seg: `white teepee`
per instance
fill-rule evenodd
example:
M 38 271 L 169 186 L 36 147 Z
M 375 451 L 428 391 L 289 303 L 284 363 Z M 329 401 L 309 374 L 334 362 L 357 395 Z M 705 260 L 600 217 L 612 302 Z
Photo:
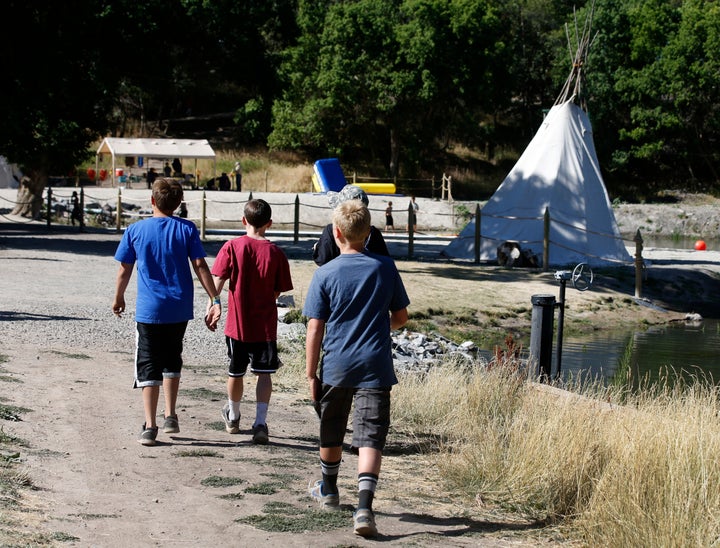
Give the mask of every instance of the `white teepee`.
M 522 250 L 531 251 L 541 263 L 544 255 L 545 211 L 549 214 L 548 266 L 572 266 L 583 261 L 593 266 L 633 262 L 621 237 L 601 173 L 593 141 L 591 124 L 585 110 L 577 105 L 582 79 L 582 70 L 589 45 L 589 26 L 587 24 L 575 56 L 571 73 L 560 95 L 534 137 L 510 172 L 480 212 L 480 261 L 496 261 L 498 246 L 508 241 L 517 242 Z M 444 256 L 469 259 L 475 257 L 476 222 L 475 218 L 442 252 Z

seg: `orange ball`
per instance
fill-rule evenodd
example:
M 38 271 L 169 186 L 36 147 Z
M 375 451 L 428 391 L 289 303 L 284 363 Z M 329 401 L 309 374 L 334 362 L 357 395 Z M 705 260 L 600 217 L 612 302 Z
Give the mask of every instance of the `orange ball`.
M 694 245 L 695 250 L 702 251 L 706 250 L 706 245 L 705 241 L 701 240 L 697 240 Z

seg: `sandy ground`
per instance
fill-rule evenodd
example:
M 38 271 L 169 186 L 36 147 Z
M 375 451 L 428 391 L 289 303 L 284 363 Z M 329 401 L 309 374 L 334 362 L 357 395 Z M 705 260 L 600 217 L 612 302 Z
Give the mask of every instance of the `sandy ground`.
M 0 286 L 0 338 L 4 357 L 0 379 L 3 403 L 24 408 L 19 421 L 2 420 L 2 430 L 25 441 L 20 462 L 36 489 L 27 493 L 22 529 L 55 537 L 61 546 L 248 546 L 270 543 L 285 546 L 361 546 L 373 542 L 353 535 L 351 516 L 356 499 L 355 456 L 346 450 L 341 470 L 342 510 L 329 525 L 306 495 L 307 483 L 318 476 L 317 421 L 307 401 L 302 379 L 286 371 L 277 376 L 268 421 L 272 441 L 266 446 L 254 446 L 249 439 L 254 409 L 254 378 L 248 378 L 240 435 L 225 434 L 219 412 L 226 396 L 222 334 L 209 335 L 199 319 L 191 323 L 186 344 L 186 364 L 179 397 L 180 434 L 160 434 L 158 447 L 144 447 L 135 442 L 143 415 L 139 391 L 132 390 L 133 317 L 113 318 L 110 309 L 117 266 L 112 257 L 120 236 L 113 233 L 80 234 L 69 229 L 49 232 L 37 227 L 0 225 L 0 260 L 3 282 Z M 381 542 L 396 546 L 551 546 L 559 544 L 556 536 L 529 521 L 444 494 L 432 456 L 423 454 L 412 440 L 390 435 L 375 506 Z M 594 290 L 574 293 L 566 322 L 588 320 L 596 329 L 625 321 L 666 322 L 698 309 L 709 318 L 719 311 L 718 252 L 647 250 L 651 265 L 645 274 L 646 301 L 633 300 L 634 277 L 630 271 L 619 279 L 598 273 Z M 417 261 L 397 260 L 416 310 L 443 299 L 483 311 L 529 305 L 531 295 L 559 291 L 551 273 L 471 266 L 430 260 L 439 244 L 419 245 Z M 295 302 L 301 302 L 315 267 L 309 259 L 310 242 L 280 242 L 291 259 Z M 219 248 L 220 241 L 207 244 L 210 261 Z M 509 330 L 523 318 L 507 319 Z M 129 306 L 134 306 L 133 293 L 128 293 Z M 196 298 L 198 312 L 205 300 Z

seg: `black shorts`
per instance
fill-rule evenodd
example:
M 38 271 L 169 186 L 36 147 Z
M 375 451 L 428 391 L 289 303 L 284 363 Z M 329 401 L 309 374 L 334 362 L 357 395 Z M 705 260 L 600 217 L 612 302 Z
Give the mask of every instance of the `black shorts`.
M 267 373 L 271 374 L 276 372 L 281 365 L 278 355 L 276 341 L 249 343 L 245 343 L 235 339 L 226 336 L 226 340 L 228 359 L 228 376 L 235 377 L 243 377 L 246 373 L 249 364 L 250 371 L 256 374 Z
M 134 388 L 141 388 L 147 386 L 158 386 L 162 384 L 164 378 L 177 378 L 181 377 L 183 340 L 188 321 L 178 323 L 166 324 L 158 324 L 136 323 L 136 348 Z
M 383 451 L 390 425 L 390 396 L 391 388 L 372 389 L 360 388 L 340 388 L 322 384 L 322 396 L 319 403 L 320 413 L 320 447 L 337 447 L 342 446 L 351 408 L 354 402 L 352 446 L 357 448 L 368 447 Z

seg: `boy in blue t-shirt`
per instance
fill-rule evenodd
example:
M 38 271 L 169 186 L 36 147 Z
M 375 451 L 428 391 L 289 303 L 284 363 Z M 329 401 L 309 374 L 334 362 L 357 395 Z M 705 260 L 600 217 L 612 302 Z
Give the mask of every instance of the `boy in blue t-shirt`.
M 407 321 L 408 296 L 393 259 L 365 251 L 364 244 L 370 230 L 370 212 L 360 200 L 349 200 L 338 205 L 333 214 L 333 235 L 341 253 L 338 257 L 322 266 L 315 272 L 309 287 L 303 313 L 308 318 L 306 352 L 306 374 L 310 384 L 311 397 L 320 415 L 320 459 L 322 478 L 309 486 L 310 495 L 325 509 L 339 508 L 337 480 L 342 456 L 342 446 L 350 411 L 354 401 L 352 446 L 358 448 L 358 505 L 354 517 L 354 532 L 365 537 L 377 535 L 372 505 L 381 466 L 382 455 L 390 423 L 390 388 L 398 382 L 393 368 L 391 330 L 401 328 Z M 322 350 L 322 367 L 318 370 Z
M 179 433 L 179 424 L 175 408 L 181 375 L 183 338 L 189 320 L 193 318 L 193 283 L 190 264 L 210 299 L 205 320 L 209 329 L 215 330 L 221 313 L 220 303 L 196 226 L 190 221 L 172 216 L 184 197 L 181 184 L 162 178 L 153 182 L 151 199 L 153 210 L 153 217 L 128 225 L 114 256 L 120 263 L 116 281 L 116 292 L 112 307 L 113 313 L 120 317 L 126 308 L 124 296 L 136 262 L 138 273 L 136 311 L 135 316 L 137 332 L 134 388 L 142 388 L 145 419 L 138 442 L 146 446 L 155 445 L 158 431 L 156 417 L 160 386 L 164 386 L 165 418 L 163 429 L 165 433 Z

